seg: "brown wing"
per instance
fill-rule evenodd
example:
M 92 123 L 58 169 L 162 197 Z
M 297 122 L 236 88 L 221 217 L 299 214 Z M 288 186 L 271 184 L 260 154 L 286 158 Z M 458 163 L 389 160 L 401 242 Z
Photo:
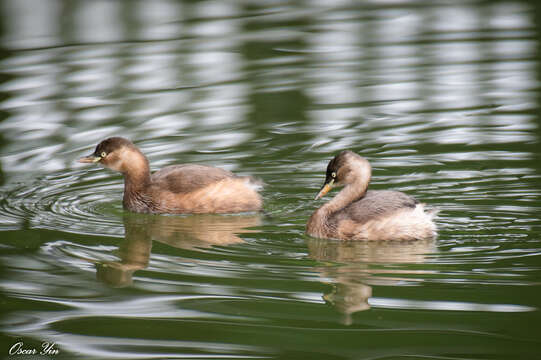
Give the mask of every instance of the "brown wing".
M 174 193 L 185 193 L 194 191 L 226 178 L 234 177 L 234 174 L 226 170 L 205 165 L 189 164 L 184 164 L 180 165 L 174 165 L 166 167 L 152 174 L 151 178 L 153 185 L 157 186 L 158 188 L 170 191 Z
M 414 208 L 418 204 L 417 200 L 401 192 L 395 191 L 368 191 L 365 196 L 349 205 L 334 215 L 331 221 L 338 222 L 347 219 L 352 220 L 358 223 L 366 223 L 366 222 L 404 208 Z

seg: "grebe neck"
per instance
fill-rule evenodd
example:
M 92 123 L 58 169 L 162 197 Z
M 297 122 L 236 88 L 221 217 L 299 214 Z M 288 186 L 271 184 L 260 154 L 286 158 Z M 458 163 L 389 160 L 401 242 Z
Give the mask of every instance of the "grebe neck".
M 371 176 L 370 172 L 359 172 L 357 173 L 351 174 L 353 181 L 347 183 L 341 191 L 334 197 L 320 208 L 326 215 L 331 214 L 342 209 L 348 205 L 364 196 L 367 190 Z
M 333 214 L 364 196 L 367 190 L 370 178 L 370 175 L 362 177 L 354 177 L 355 181 L 348 183 L 337 195 L 314 212 L 310 218 L 307 225 L 307 233 L 312 236 L 319 237 L 327 237 L 327 232 L 335 230 L 328 228 L 334 226 L 328 220 Z
M 124 189 L 123 204 L 125 208 L 132 209 L 136 203 L 142 202 L 146 203 L 146 193 L 151 184 L 150 171 L 148 160 L 142 153 L 138 152 L 138 154 L 131 156 L 129 160 L 124 164 L 122 172 L 124 176 Z

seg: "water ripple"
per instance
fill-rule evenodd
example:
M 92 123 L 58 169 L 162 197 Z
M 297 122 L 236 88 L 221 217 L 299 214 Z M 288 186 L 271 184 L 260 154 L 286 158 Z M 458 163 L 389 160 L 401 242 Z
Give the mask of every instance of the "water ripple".
M 58 342 L 62 357 L 112 358 L 395 358 L 401 356 L 425 358 L 535 358 L 539 347 L 535 317 L 539 314 L 540 202 L 538 33 L 533 2 L 372 2 L 360 4 L 279 1 L 131 2 L 71 2 L 68 7 L 46 1 L 10 1 L 4 6 L 0 90 L 0 219 L 3 304 L 6 308 L 0 330 L 17 339 Z M 153 170 L 176 163 L 202 163 L 260 177 L 264 182 L 265 213 L 236 216 L 153 216 L 128 213 L 122 209 L 122 177 L 106 170 L 73 164 L 106 137 L 121 135 L 132 139 L 149 158 Z M 440 210 L 438 240 L 429 242 L 348 243 L 307 238 L 303 232 L 308 217 L 325 200 L 313 201 L 331 157 L 346 148 L 366 156 L 373 166 L 372 188 L 401 190 Z
M 2 227 L 17 227 L 36 228 L 65 231 L 82 234 L 118 236 L 122 234 L 122 226 L 118 216 L 120 212 L 119 203 L 120 184 L 116 181 L 103 180 L 96 183 L 96 179 L 91 179 L 80 183 L 79 173 L 68 173 L 60 175 L 52 175 L 37 179 L 33 182 L 20 184 L 7 188 L 2 194 L 0 205 L 3 221 Z

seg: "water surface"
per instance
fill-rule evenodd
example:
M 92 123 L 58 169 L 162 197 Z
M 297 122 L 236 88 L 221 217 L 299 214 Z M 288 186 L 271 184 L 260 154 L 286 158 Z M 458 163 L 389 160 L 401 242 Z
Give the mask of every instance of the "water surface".
M 0 245 L 2 304 L 2 355 L 18 342 L 39 350 L 43 342 L 55 343 L 57 358 L 120 359 L 188 358 L 373 359 L 539 359 L 541 253 L 540 72 L 540 7 L 533 2 L 363 2 L 227 1 L 190 2 L 2 0 L 0 6 L 3 27 L 0 39 Z M 122 210 L 122 177 L 117 173 L 75 162 L 105 137 L 117 135 L 131 138 L 149 158 L 153 170 L 175 163 L 192 162 L 217 166 L 264 180 L 265 211 L 261 214 L 180 216 L 133 215 Z M 440 210 L 438 240 L 420 242 L 349 243 L 313 239 L 304 235 L 305 222 L 321 201 L 312 200 L 322 183 L 327 162 L 343 148 L 364 154 L 373 164 L 372 188 L 401 190 Z

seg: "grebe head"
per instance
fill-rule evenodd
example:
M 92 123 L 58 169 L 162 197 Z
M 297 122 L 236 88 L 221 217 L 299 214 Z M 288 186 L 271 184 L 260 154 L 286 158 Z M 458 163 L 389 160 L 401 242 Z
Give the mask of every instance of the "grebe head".
M 94 153 L 88 156 L 79 159 L 79 162 L 84 163 L 99 163 L 106 167 L 119 172 L 124 173 L 128 172 L 132 167 L 148 167 L 148 163 L 142 154 L 131 141 L 121 137 L 111 137 L 100 142 L 96 147 Z
M 349 150 L 345 150 L 336 155 L 329 163 L 327 167 L 325 182 L 315 198 L 316 200 L 322 197 L 330 191 L 334 187 L 347 185 L 363 179 L 367 184 L 371 176 L 371 167 L 368 161 L 359 155 Z

